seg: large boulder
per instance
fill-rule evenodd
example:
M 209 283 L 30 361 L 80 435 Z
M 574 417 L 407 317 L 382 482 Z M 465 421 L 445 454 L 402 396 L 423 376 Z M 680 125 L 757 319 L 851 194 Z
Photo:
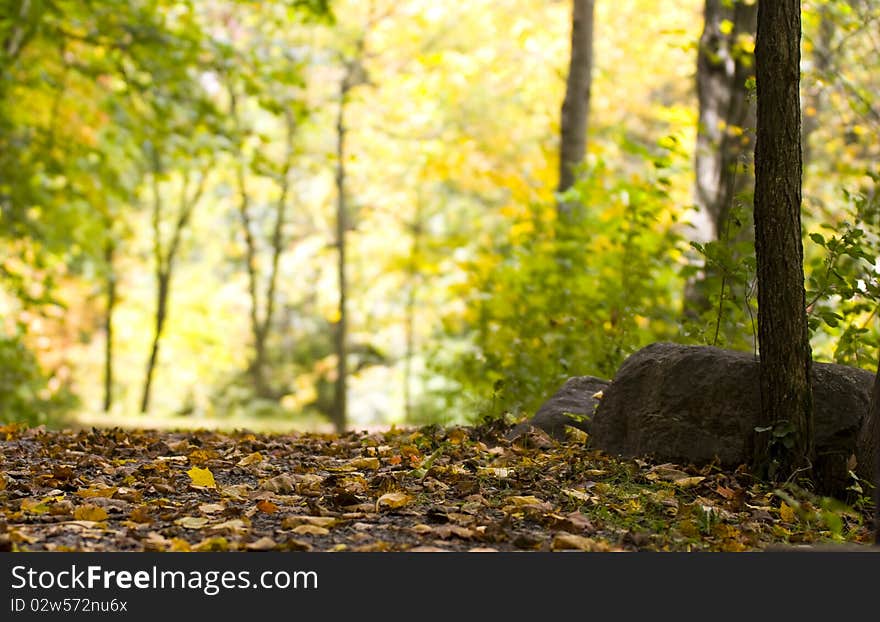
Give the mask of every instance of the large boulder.
M 565 426 L 571 426 L 589 433 L 591 428 L 591 421 L 603 391 L 611 381 L 591 376 L 579 376 L 570 378 L 542 405 L 531 419 L 515 427 L 508 435 L 511 439 L 524 433 L 531 427 L 542 429 L 555 439 L 562 440 L 566 437 Z
M 591 429 L 593 445 L 607 452 L 627 456 L 648 455 L 660 460 L 703 464 L 715 461 L 724 468 L 750 463 L 753 452 L 754 429 L 759 422 L 760 403 L 759 362 L 752 354 L 704 346 L 688 346 L 669 343 L 655 343 L 633 354 L 622 364 L 599 404 Z M 873 374 L 861 369 L 834 364 L 813 363 L 812 371 L 816 457 L 814 473 L 819 490 L 827 494 L 841 494 L 847 485 L 849 458 L 854 455 L 861 425 L 868 412 Z

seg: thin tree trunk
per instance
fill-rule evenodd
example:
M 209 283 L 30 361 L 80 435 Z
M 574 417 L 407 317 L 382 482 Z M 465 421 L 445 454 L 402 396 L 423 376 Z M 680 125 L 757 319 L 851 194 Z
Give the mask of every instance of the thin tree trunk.
M 752 180 L 749 168 L 754 142 L 755 106 L 748 96 L 747 80 L 753 74 L 752 57 L 738 47 L 738 40 L 744 36 L 755 36 L 757 7 L 740 1 L 729 7 L 723 0 L 706 0 L 703 31 L 699 43 L 696 80 L 699 105 L 699 118 L 695 162 L 696 177 L 695 197 L 698 213 L 695 219 L 696 239 L 705 242 L 724 238 L 729 213 L 735 197 L 751 188 Z
M 265 379 L 266 357 L 266 344 L 269 332 L 274 318 L 275 304 L 275 297 L 280 260 L 284 247 L 283 229 L 286 222 L 286 212 L 289 189 L 289 175 L 293 164 L 294 150 L 293 144 L 296 127 L 295 119 L 288 110 L 285 115 L 287 138 L 285 164 L 281 174 L 280 183 L 280 193 L 276 204 L 275 217 L 271 240 L 271 247 L 272 253 L 266 287 L 264 312 L 262 320 L 255 332 L 256 342 L 255 365 L 258 361 L 262 368 L 261 373 L 263 392 L 257 394 L 266 397 L 270 396 L 270 389 Z
M 413 410 L 412 399 L 412 363 L 415 352 L 415 318 L 418 283 L 417 285 L 418 269 L 421 253 L 421 245 L 423 229 L 423 205 L 421 193 L 417 191 L 414 219 L 411 229 L 412 238 L 408 263 L 408 287 L 405 305 L 405 347 L 404 370 L 404 409 L 405 421 L 412 421 Z
M 785 480 L 799 472 L 809 474 L 814 450 L 811 379 L 811 354 L 806 317 L 801 228 L 801 183 L 802 163 L 799 90 L 801 21 L 799 0 L 759 1 L 756 50 L 757 90 L 757 139 L 755 155 L 755 238 L 758 278 L 758 325 L 760 356 L 761 421 L 756 431 L 754 465 L 758 475 Z
M 158 281 L 156 311 L 154 319 L 154 330 L 146 370 L 141 402 L 140 413 L 146 413 L 149 409 L 153 377 L 158 359 L 161 339 L 164 329 L 167 311 L 169 280 L 170 274 L 163 271 L 157 274 Z
M 337 270 L 339 294 L 338 303 L 338 316 L 335 334 L 335 347 L 337 358 L 337 375 L 334 390 L 334 403 L 331 418 L 337 432 L 342 432 L 346 429 L 347 415 L 347 312 L 346 306 L 347 290 L 346 257 L 347 206 L 345 192 L 345 140 L 346 136 L 345 109 L 350 88 L 350 70 L 347 71 L 340 88 L 339 106 L 336 126 L 337 132 L 336 176 L 337 205 L 336 224 Z
M 117 284 L 114 266 L 115 243 L 112 239 L 112 232 L 108 226 L 108 238 L 105 244 L 104 254 L 105 266 L 107 270 L 107 299 L 105 321 L 104 383 L 104 391 L 103 412 L 111 411 L 113 400 L 113 367 L 114 353 L 113 349 L 114 333 L 113 318 L 117 300 L 116 288 Z
M 594 0 L 573 0 L 570 61 L 565 96 L 561 112 L 561 130 L 559 160 L 559 177 L 558 192 L 562 193 L 573 185 L 575 178 L 575 169 L 582 161 L 585 156 L 590 102 L 593 55 Z M 557 206 L 561 214 L 569 214 L 573 207 L 564 201 Z
M 874 487 L 873 495 L 875 512 L 874 516 L 875 544 L 880 546 L 880 363 L 874 380 L 868 413 L 862 423 L 857 442 L 856 452 L 857 464 L 856 470 L 859 477 L 865 481 L 873 481 Z
M 236 182 L 238 186 L 239 198 L 238 212 L 245 241 L 246 263 L 246 269 L 248 277 L 248 292 L 251 300 L 250 309 L 250 322 L 254 346 L 254 357 L 251 363 L 250 367 L 255 393 L 258 397 L 265 397 L 267 391 L 264 376 L 265 359 L 264 352 L 265 340 L 261 328 L 261 322 L 259 318 L 258 275 L 256 242 L 252 230 L 249 196 L 247 192 L 245 177 L 244 165 L 239 161 L 236 170 Z
M 140 409 L 141 413 L 146 413 L 149 409 L 153 377 L 158 360 L 161 339 L 165 328 L 170 292 L 170 287 L 175 261 L 179 248 L 182 233 L 190 221 L 195 207 L 200 200 L 205 188 L 207 174 L 214 163 L 209 163 L 198 173 L 199 179 L 194 190 L 190 195 L 191 172 L 187 172 L 184 177 L 177 216 L 172 231 L 172 236 L 166 248 L 163 248 L 161 233 L 162 205 L 159 183 L 159 178 L 162 168 L 158 152 L 154 151 L 152 155 L 152 179 L 153 201 L 152 217 L 153 239 L 153 251 L 157 284 L 156 308 L 153 337 L 146 369 Z
M 740 0 L 731 5 L 721 0 L 706 0 L 704 12 L 704 27 L 698 47 L 696 82 L 699 106 L 699 118 L 696 143 L 694 200 L 697 210 L 692 219 L 692 240 L 704 243 L 719 240 L 729 243 L 752 238 L 753 228 L 748 217 L 736 222 L 730 217 L 737 198 L 748 194 L 753 189 L 752 155 L 754 146 L 755 104 L 749 93 L 747 81 L 754 73 L 753 56 L 741 48 L 743 38 L 755 36 L 757 8 Z M 724 299 L 740 299 L 746 304 L 746 292 L 710 267 L 706 267 L 703 274 L 687 281 L 685 288 L 684 309 L 686 317 L 697 317 L 711 308 L 710 296 L 719 293 L 708 288 L 721 276 L 720 306 Z M 743 216 L 750 216 L 751 209 L 744 211 Z M 719 309 L 717 320 L 720 327 L 721 313 Z
M 805 90 L 804 97 L 806 110 L 803 119 L 802 141 L 804 157 L 804 167 L 808 166 L 812 156 L 812 151 L 810 147 L 810 137 L 819 127 L 819 113 L 825 108 L 827 98 L 824 83 L 828 80 L 831 69 L 830 55 L 834 32 L 834 23 L 827 6 L 821 4 L 818 8 L 820 22 L 818 36 L 818 41 L 814 42 L 812 54 L 813 62 L 813 79 Z

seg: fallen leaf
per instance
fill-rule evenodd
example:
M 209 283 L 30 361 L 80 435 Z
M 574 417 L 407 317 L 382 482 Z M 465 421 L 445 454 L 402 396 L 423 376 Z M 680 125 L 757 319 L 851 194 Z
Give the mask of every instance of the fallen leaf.
M 603 542 L 598 541 L 591 538 L 563 532 L 554 535 L 551 545 L 551 550 L 557 551 L 560 550 L 575 550 L 591 552 L 606 552 L 610 550 L 609 546 Z
M 233 532 L 242 532 L 247 531 L 248 527 L 247 523 L 240 519 L 233 519 L 212 525 L 208 528 L 213 531 L 220 531 L 227 530 Z
M 283 494 L 295 491 L 296 483 L 293 477 L 286 474 L 282 474 L 269 479 L 263 482 L 260 486 L 261 489 Z
M 118 488 L 105 485 L 106 484 L 95 484 L 85 489 L 80 489 L 75 492 L 76 496 L 83 498 L 112 498 L 117 493 Z
M 267 536 L 264 536 L 253 542 L 246 545 L 245 548 L 250 551 L 267 551 L 275 549 L 278 545 L 273 539 Z
M 501 467 L 479 467 L 477 470 L 477 476 L 492 477 L 500 479 L 505 479 L 513 476 L 515 472 L 513 468 Z
M 193 546 L 193 550 L 201 552 L 225 552 L 229 550 L 230 546 L 228 541 L 225 537 L 219 536 L 211 536 L 213 537 L 206 538 Z
M 779 510 L 780 517 L 784 522 L 788 523 L 792 523 L 796 521 L 796 516 L 794 510 L 784 502 L 781 502 Z
M 175 520 L 174 523 L 187 529 L 200 529 L 206 525 L 209 521 L 209 519 L 204 517 L 199 517 L 187 516 Z
M 273 514 L 279 510 L 279 506 L 272 502 L 264 499 L 258 502 L 256 507 L 260 511 L 267 514 Z
M 311 524 L 302 524 L 291 530 L 298 535 L 305 535 L 322 536 L 330 533 L 329 529 Z
M 73 515 L 76 520 L 100 522 L 105 520 L 108 518 L 108 514 L 106 510 L 100 507 L 90 504 L 85 504 L 75 508 L 73 514 Z
M 401 492 L 391 492 L 382 495 L 377 499 L 376 506 L 377 511 L 382 508 L 391 509 L 399 508 L 405 506 L 412 499 L 408 494 Z
M 376 470 L 380 469 L 380 460 L 376 457 L 363 457 L 359 458 L 356 458 L 348 462 L 348 466 L 355 468 L 353 469 Z
M 243 458 L 235 465 L 241 467 L 249 466 L 263 461 L 263 456 L 258 452 L 254 452 Z
M 216 485 L 213 474 L 208 468 L 203 469 L 198 467 L 193 467 L 187 471 L 187 475 L 191 478 L 193 486 L 199 488 L 216 488 Z
M 594 498 L 593 496 L 586 492 L 574 489 L 563 489 L 561 492 L 574 499 L 581 501 L 587 502 Z
M 676 486 L 683 488 L 687 488 L 695 486 L 707 478 L 700 476 L 694 476 L 692 477 L 686 477 L 674 480 L 672 483 Z
M 285 517 L 282 521 L 282 528 L 287 529 L 291 529 L 300 525 L 312 525 L 325 528 L 329 528 L 335 526 L 339 520 L 333 517 L 311 516 L 293 515 Z
M 198 506 L 199 511 L 204 514 L 213 514 L 221 512 L 226 509 L 225 505 L 217 503 L 206 503 Z

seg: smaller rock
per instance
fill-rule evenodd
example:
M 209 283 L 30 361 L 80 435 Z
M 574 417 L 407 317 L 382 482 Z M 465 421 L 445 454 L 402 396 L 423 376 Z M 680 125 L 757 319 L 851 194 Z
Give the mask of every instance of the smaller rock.
M 611 381 L 591 376 L 570 377 L 561 388 L 542 405 L 531 419 L 518 425 L 507 435 L 509 439 L 517 438 L 532 428 L 539 428 L 557 440 L 561 441 L 566 439 L 566 426 L 571 426 L 590 434 L 592 418 L 604 390 Z

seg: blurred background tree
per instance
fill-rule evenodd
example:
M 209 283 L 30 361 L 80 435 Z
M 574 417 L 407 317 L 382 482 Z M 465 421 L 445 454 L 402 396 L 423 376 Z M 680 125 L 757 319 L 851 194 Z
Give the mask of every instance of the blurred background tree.
M 754 259 L 748 232 L 751 226 L 752 1 L 689 0 L 661 10 L 645 0 L 617 2 L 479 0 L 463 5 L 413 0 L 255 2 L 0 0 L 0 419 L 62 425 L 246 426 L 270 430 L 356 428 L 403 423 L 469 421 L 484 415 L 526 416 L 567 377 L 581 373 L 610 377 L 628 353 L 659 339 L 754 348 Z M 877 343 L 878 159 L 878 6 L 868 0 L 803 1 L 802 90 L 805 161 L 803 222 L 811 341 L 815 357 L 873 368 Z M 581 151 L 564 167 L 562 108 L 572 64 L 589 82 Z M 571 52 L 573 15 L 591 15 L 589 69 Z M 699 305 L 688 296 L 699 282 Z

